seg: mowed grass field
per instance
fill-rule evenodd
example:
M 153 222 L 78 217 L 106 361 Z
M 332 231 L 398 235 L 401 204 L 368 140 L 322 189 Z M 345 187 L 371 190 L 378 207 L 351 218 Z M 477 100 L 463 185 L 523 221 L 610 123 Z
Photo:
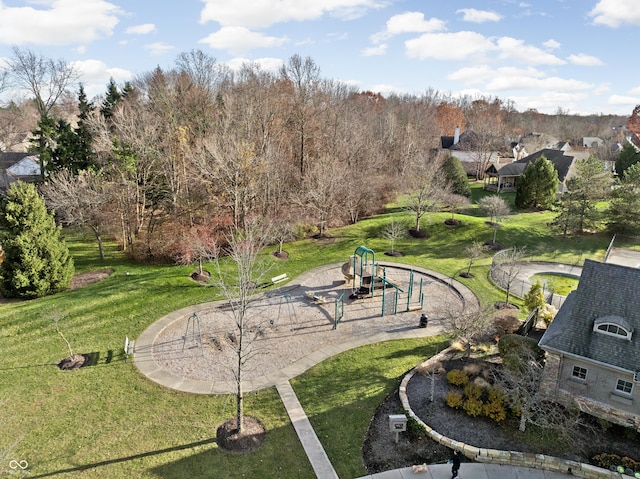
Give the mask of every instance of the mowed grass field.
M 197 284 L 188 277 L 194 267 L 138 264 L 128 261 L 113 242 L 107 245 L 106 260 L 100 261 L 92 237 L 70 230 L 65 234 L 78 272 L 112 269 L 114 273 L 103 281 L 79 289 L 32 301 L 10 301 L 0 304 L 0 477 L 16 477 L 8 462 L 15 460 L 28 462 L 28 477 L 155 478 L 183 478 L 206 477 L 314 478 L 314 474 L 275 389 L 247 394 L 245 412 L 263 422 L 268 432 L 264 446 L 249 455 L 235 455 L 219 449 L 215 442 L 216 426 L 235 415 L 235 396 L 199 396 L 164 389 L 142 376 L 122 351 L 125 337 L 136 338 L 144 329 L 166 314 L 189 305 L 220 299 L 220 294 L 214 287 Z M 317 366 L 291 382 L 341 479 L 365 475 L 359 451 L 366 428 L 377 406 L 397 386 L 402 374 L 443 346 L 446 337 L 389 342 L 349 351 Z M 269 255 L 276 247 L 265 249 L 263 259 L 271 263 L 270 277 L 286 272 L 290 278 L 322 264 L 345 262 L 359 244 L 375 250 L 381 260 L 414 264 L 454 277 L 472 289 L 483 303 L 504 299 L 504 293 L 489 282 L 490 251 L 472 265 L 472 279 L 458 277 L 469 265 L 464 249 L 474 241 L 490 241 L 494 231 L 476 208 L 455 216 L 462 224 L 452 229 L 443 222 L 452 215 L 447 212 L 430 214 L 421 225 L 430 234 L 427 239 L 400 238 L 394 248 L 406 255 L 400 259 L 382 255 L 390 249 L 390 242 L 382 237 L 382 231 L 392 218 L 412 224 L 412 217 L 399 204 L 390 206 L 388 212 L 330 232 L 334 240 L 320 244 L 310 238 L 284 245 L 290 259 L 283 263 Z M 591 235 L 563 240 L 549 231 L 548 224 L 554 213 L 519 213 L 504 220 L 496 239 L 507 246 L 525 247 L 531 259 L 577 264 L 587 258 L 602 259 L 611 238 L 605 235 Z M 77 353 L 91 353 L 95 364 L 76 371 L 59 371 L 55 362 L 68 355 L 65 343 L 56 332 L 52 318 L 59 317 L 59 327 Z M 484 194 L 476 184 L 474 200 Z

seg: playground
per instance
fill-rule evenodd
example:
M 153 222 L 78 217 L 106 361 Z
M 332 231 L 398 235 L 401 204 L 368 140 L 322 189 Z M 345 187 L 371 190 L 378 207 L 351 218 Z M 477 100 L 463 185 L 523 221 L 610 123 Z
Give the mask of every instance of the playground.
M 254 295 L 247 311 L 245 324 L 249 333 L 245 338 L 246 361 L 243 371 L 243 382 L 248 390 L 271 386 L 272 378 L 285 374 L 295 376 L 324 358 L 322 351 L 337 351 L 379 340 L 381 332 L 391 340 L 406 335 L 427 335 L 426 328 L 419 328 L 420 318 L 424 313 L 429 319 L 429 335 L 439 332 L 443 316 L 468 307 L 477 307 L 477 299 L 467 288 L 450 278 L 428 270 L 395 263 L 377 263 L 368 249 L 362 255 L 356 254 L 343 264 L 326 265 L 309 271 L 278 288 Z M 235 386 L 234 373 L 238 359 L 236 354 L 237 328 L 227 301 L 196 305 L 173 313 L 157 321 L 138 338 L 134 359 L 141 371 L 155 381 L 172 388 L 193 392 L 234 392 Z

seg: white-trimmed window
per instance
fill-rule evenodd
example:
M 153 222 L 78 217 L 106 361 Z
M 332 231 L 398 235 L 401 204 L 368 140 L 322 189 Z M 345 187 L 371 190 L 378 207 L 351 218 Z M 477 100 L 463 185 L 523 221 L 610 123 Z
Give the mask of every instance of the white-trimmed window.
M 611 315 L 609 316 L 602 317 L 595 320 L 593 330 L 596 332 L 611 336 L 617 337 L 621 339 L 631 340 L 633 328 L 624 318 Z
M 633 388 L 633 383 L 629 381 L 622 379 L 618 379 L 617 381 L 616 388 L 616 392 L 620 394 L 627 395 L 631 395 Z
M 574 366 L 572 372 L 572 377 L 579 380 L 583 381 L 586 380 L 587 374 L 587 369 L 583 367 L 579 366 Z

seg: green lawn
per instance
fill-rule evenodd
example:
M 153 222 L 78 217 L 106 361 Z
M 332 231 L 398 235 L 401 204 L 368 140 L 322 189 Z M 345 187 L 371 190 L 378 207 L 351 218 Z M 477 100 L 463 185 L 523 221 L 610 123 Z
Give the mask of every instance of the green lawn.
M 270 432 L 262 449 L 241 457 L 216 448 L 215 427 L 235 414 L 235 402 L 232 396 L 205 397 L 165 390 L 140 375 L 121 352 L 126 334 L 134 339 L 153 322 L 171 311 L 193 304 L 218 299 L 217 290 L 194 283 L 188 277 L 192 267 L 135 264 L 127 260 L 113 244 L 107 244 L 107 259 L 100 263 L 93 239 L 70 233 L 68 241 L 78 272 L 111 268 L 116 272 L 103 282 L 38 300 L 0 304 L 0 455 L 0 478 L 10 459 L 28 460 L 30 477 L 138 477 L 142 478 L 243 477 L 315 477 L 274 388 L 247 396 L 246 413 L 260 419 Z M 383 343 L 350 351 L 323 363 L 292 382 L 340 477 L 346 478 L 364 475 L 359 449 L 366 426 L 377 405 L 395 388 L 402 373 L 441 347 L 442 343 L 419 340 Z M 406 262 L 444 273 L 466 284 L 485 303 L 505 298 L 487 279 L 492 257 L 488 253 L 472 266 L 473 279 L 458 277 L 469 263 L 462 250 L 474 240 L 482 242 L 492 239 L 493 231 L 475 209 L 455 216 L 462 224 L 452 229 L 442 223 L 451 213 L 435 213 L 424 219 L 422 227 L 430 233 L 427 239 L 402 238 L 394 247 L 406 255 L 398 259 L 382 254 L 390 249 L 389 241 L 381 238 L 381 229 L 390 221 L 390 212 L 330 232 L 336 240 L 320 246 L 310 239 L 284 245 L 291 258 L 286 262 L 275 261 L 265 250 L 265 258 L 272 263 L 271 277 L 286 272 L 290 278 L 321 264 L 346 261 L 358 245 L 364 244 L 376 251 L 378 260 Z M 531 258 L 576 264 L 587 258 L 602 259 L 611 238 L 599 235 L 562 240 L 547 232 L 552 213 L 518 213 L 505 220 L 497 239 L 507 246 L 526 246 Z M 52 317 L 60 316 L 59 326 L 77 353 L 92 353 L 97 364 L 72 372 L 60 372 L 54 364 L 68 353 L 52 324 Z M 399 207 L 393 215 L 410 223 L 412 218 Z

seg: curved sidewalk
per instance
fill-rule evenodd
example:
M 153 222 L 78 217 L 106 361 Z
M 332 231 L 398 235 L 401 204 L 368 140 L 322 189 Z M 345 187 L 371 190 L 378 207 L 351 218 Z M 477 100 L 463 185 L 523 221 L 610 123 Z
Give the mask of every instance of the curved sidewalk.
M 138 337 L 135 344 L 134 363 L 141 373 L 153 381 L 168 388 L 195 394 L 225 394 L 234 393 L 237 384 L 231 382 L 214 382 L 189 379 L 177 375 L 165 369 L 155 361 L 153 352 L 155 340 L 162 331 L 174 322 L 206 309 L 215 307 L 226 302 L 225 300 L 190 306 L 173 312 L 156 321 Z M 298 360 L 279 370 L 245 382 L 244 389 L 248 392 L 270 387 L 297 376 L 324 360 L 348 350 L 369 344 L 391 340 L 418 338 L 437 334 L 442 330 L 434 324 L 438 321 L 431 321 L 428 328 L 395 329 L 348 337 L 314 351 Z M 412 269 L 452 288 L 465 306 L 478 307 L 478 300 L 470 289 L 457 281 L 434 271 L 400 263 L 378 262 L 382 266 L 406 269 Z M 331 264 L 310 270 L 297 277 L 289 284 L 277 290 L 271 290 L 265 294 L 272 294 L 276 291 L 289 292 L 301 287 L 315 276 L 335 268 L 339 268 L 341 264 Z
M 576 477 L 571 475 L 531 468 L 513 466 L 477 463 L 462 463 L 459 473 L 459 479 L 562 479 Z M 451 479 L 451 466 L 444 464 L 437 464 L 435 465 L 427 465 L 427 470 L 425 471 L 414 473 L 412 467 L 386 471 L 361 477 L 360 479 Z

